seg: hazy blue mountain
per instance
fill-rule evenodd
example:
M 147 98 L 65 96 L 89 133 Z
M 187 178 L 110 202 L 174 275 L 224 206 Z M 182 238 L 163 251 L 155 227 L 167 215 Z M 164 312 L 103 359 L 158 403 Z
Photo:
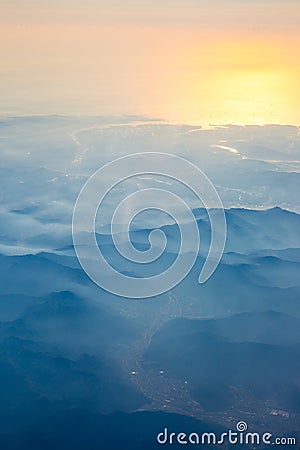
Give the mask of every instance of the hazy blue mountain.
M 92 450 L 105 449 L 117 450 L 126 449 L 139 450 L 143 448 L 151 450 L 162 448 L 156 441 L 156 435 L 166 427 L 170 430 L 182 430 L 187 433 L 196 432 L 200 434 L 209 431 L 221 434 L 224 428 L 179 415 L 156 412 L 138 412 L 130 414 L 116 413 L 110 415 L 90 414 L 85 411 L 71 411 L 64 414 L 53 415 L 51 413 L 47 415 L 48 425 L 43 422 L 38 422 L 36 426 L 19 433 L 8 433 L 0 436 L 0 444 L 3 449 L 20 450 L 28 447 L 34 450 L 42 448 L 46 450 L 55 448 L 80 450 L 85 447 Z M 183 447 L 175 442 L 171 447 L 177 449 Z M 235 447 L 224 444 L 222 448 L 229 449 Z
M 232 126 L 203 130 L 199 127 L 169 124 L 144 117 L 103 117 L 27 116 L 0 119 L 1 182 L 0 266 L 0 448 L 6 450 L 72 449 L 135 450 L 160 448 L 154 438 L 166 426 L 173 431 L 220 431 L 235 427 L 238 420 L 246 420 L 251 430 L 269 431 L 287 436 L 300 435 L 300 277 L 300 216 L 299 187 L 300 135 L 297 127 L 282 126 L 246 127 Z M 159 273 L 174 262 L 179 248 L 179 229 L 170 218 L 152 211 L 134 220 L 129 231 L 133 245 L 141 251 L 149 248 L 149 232 L 158 227 L 167 235 L 167 247 L 162 259 L 148 266 L 130 263 L 115 251 L 110 233 L 110 217 L 122 196 L 141 188 L 169 186 L 191 206 L 199 227 L 201 247 L 194 267 L 186 278 L 171 291 L 151 299 L 138 301 L 117 297 L 97 287 L 82 270 L 73 248 L 71 227 L 74 204 L 81 187 L 93 172 L 115 157 L 144 151 L 161 151 L 184 157 L 196 164 L 210 177 L 224 203 L 228 231 L 225 252 L 215 274 L 203 286 L 197 283 L 210 243 L 210 225 L 208 215 L 199 202 L 176 183 L 163 184 L 159 176 L 148 179 L 129 180 L 125 188 L 113 191 L 96 226 L 97 241 L 109 261 L 125 274 L 138 277 Z M 269 415 L 272 409 L 288 411 L 289 418 Z M 185 252 L 193 251 L 194 242 L 189 238 Z
M 249 399 L 249 412 L 261 402 L 271 402 L 279 408 L 299 413 L 300 390 L 298 385 L 300 366 L 300 360 L 296 356 L 300 352 L 299 329 L 299 320 L 272 313 L 258 314 L 244 314 L 225 319 L 214 321 L 198 321 L 174 320 L 165 325 L 152 339 L 151 343 L 144 356 L 148 370 L 155 367 L 188 382 L 188 388 L 195 399 L 207 409 L 212 410 L 226 410 L 234 406 L 236 402 L 236 388 L 241 392 L 241 398 Z M 279 328 L 289 326 L 290 330 L 285 332 Z M 276 336 L 276 326 L 280 330 Z

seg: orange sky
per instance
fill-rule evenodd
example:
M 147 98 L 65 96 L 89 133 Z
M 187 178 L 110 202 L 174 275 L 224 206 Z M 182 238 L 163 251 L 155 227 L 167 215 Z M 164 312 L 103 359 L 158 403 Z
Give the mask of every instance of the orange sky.
M 259 1 L 213 0 L 209 3 L 192 0 L 166 0 L 163 5 L 157 1 L 110 1 L 82 0 L 40 1 L 2 1 L 0 17 L 0 49 L 1 65 L 0 80 L 1 100 L 0 113 L 27 114 L 54 113 L 65 114 L 142 114 L 177 122 L 187 122 L 199 124 L 220 123 L 286 123 L 299 125 L 300 87 L 300 2 L 263 0 Z

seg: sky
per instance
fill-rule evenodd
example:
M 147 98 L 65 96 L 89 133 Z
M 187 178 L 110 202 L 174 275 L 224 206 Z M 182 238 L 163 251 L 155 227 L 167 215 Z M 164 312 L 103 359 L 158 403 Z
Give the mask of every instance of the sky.
M 135 114 L 164 119 L 170 122 L 204 125 L 211 124 L 264 124 L 271 123 L 300 125 L 299 113 L 300 95 L 300 1 L 260 0 L 213 0 L 209 2 L 198 0 L 72 0 L 0 0 L 0 51 L 1 69 L 0 73 L 1 115 L 30 114 L 120 115 Z

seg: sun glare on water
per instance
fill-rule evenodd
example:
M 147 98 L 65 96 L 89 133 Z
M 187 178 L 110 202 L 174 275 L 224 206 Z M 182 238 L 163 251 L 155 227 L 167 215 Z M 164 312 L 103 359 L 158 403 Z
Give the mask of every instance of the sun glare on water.
M 174 120 L 183 119 L 187 122 L 197 124 L 209 123 L 220 124 L 239 124 L 243 125 L 277 123 L 299 125 L 299 112 L 300 98 L 298 81 L 300 77 L 299 65 L 284 49 L 276 47 L 276 43 L 264 44 L 244 42 L 238 44 L 225 44 L 216 48 L 211 47 L 207 52 L 190 52 L 184 63 L 185 69 L 182 74 L 182 78 L 177 82 L 177 92 L 172 108 Z

